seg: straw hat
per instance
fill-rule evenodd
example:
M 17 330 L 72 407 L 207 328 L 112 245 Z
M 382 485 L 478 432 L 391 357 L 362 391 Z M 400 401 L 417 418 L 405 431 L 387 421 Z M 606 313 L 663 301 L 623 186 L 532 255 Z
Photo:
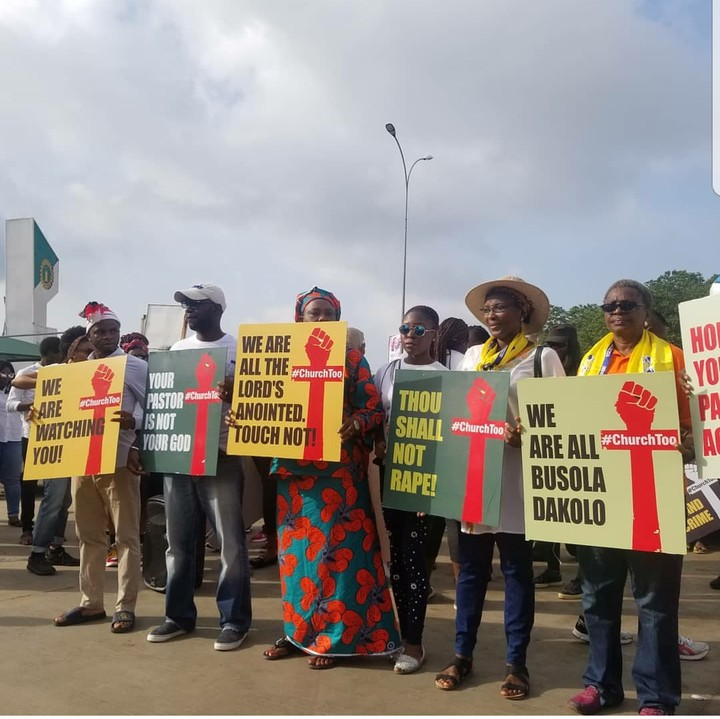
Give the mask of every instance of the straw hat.
M 550 310 L 550 305 L 547 295 L 539 288 L 515 276 L 505 276 L 498 279 L 480 284 L 469 291 L 465 299 L 466 305 L 475 317 L 483 323 L 486 319 L 481 310 L 485 303 L 487 294 L 492 290 L 498 288 L 509 288 L 523 294 L 531 303 L 533 308 L 528 322 L 523 325 L 525 335 L 541 332 L 548 318 Z

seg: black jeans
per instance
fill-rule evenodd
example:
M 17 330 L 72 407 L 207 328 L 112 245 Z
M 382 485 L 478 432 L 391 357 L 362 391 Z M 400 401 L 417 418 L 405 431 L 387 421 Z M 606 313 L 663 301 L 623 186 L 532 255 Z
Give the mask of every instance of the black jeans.
M 38 484 L 37 480 L 23 481 L 21 483 L 21 514 L 20 518 L 22 525 L 22 532 L 32 532 L 34 527 L 35 509 L 35 500 Z M 23 462 L 23 467 L 25 462 L 29 440 L 23 436 L 21 441 Z
M 386 526 L 390 536 L 392 589 L 397 609 L 402 639 L 410 644 L 421 644 L 427 605 L 427 596 L 429 586 L 425 553 L 429 520 L 428 516 L 418 517 L 415 512 L 392 509 L 384 509 L 384 515 Z

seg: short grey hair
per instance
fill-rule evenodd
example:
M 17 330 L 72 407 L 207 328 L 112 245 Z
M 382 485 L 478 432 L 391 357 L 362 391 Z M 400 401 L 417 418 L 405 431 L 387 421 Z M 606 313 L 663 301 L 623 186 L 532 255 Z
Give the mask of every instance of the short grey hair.
M 353 349 L 359 350 L 365 342 L 364 333 L 360 330 L 353 327 L 349 327 L 347 333 L 347 340 L 348 348 Z
M 652 307 L 652 295 L 647 286 L 637 281 L 629 279 L 622 279 L 615 282 L 609 287 L 604 296 L 605 300 L 612 290 L 619 288 L 629 288 L 634 290 L 641 296 L 643 303 L 648 310 Z

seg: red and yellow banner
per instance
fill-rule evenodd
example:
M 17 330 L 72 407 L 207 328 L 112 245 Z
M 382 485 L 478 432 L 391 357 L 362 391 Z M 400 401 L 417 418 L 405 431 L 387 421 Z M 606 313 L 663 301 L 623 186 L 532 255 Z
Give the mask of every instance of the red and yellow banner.
M 119 423 L 110 421 L 121 408 L 126 356 L 73 364 L 56 365 L 39 368 L 34 404 L 35 411 L 31 427 L 23 480 L 62 478 L 94 474 L 107 474 L 115 472 L 119 429 Z
M 235 426 L 230 429 L 228 440 L 228 453 L 321 461 L 339 461 L 341 444 L 338 432 L 342 422 L 347 326 L 345 322 L 240 325 L 238 330 L 236 366 L 232 407 L 236 419 Z

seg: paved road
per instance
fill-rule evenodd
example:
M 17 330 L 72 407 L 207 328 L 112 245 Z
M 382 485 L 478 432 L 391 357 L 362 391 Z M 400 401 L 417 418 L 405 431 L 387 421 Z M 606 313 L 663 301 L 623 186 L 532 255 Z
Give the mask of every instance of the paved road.
M 275 567 L 256 571 L 252 580 L 254 621 L 249 639 L 237 652 L 214 652 L 213 642 L 218 630 L 212 589 L 217 575 L 217 555 L 209 555 L 205 581 L 198 595 L 199 623 L 196 633 L 165 644 L 148 644 L 145 633 L 162 619 L 164 596 L 145 589 L 140 596 L 138 629 L 129 635 L 111 635 L 108 622 L 65 628 L 53 627 L 51 617 L 78 604 L 77 569 L 61 568 L 53 577 L 36 577 L 25 570 L 27 548 L 18 545 L 19 529 L 0 525 L 0 714 L 259 714 L 568 715 L 566 700 L 580 688 L 587 648 L 570 635 L 580 603 L 559 600 L 554 590 L 538 590 L 536 623 L 528 661 L 533 687 L 531 699 L 512 703 L 498 696 L 504 663 L 502 579 L 493 580 L 475 658 L 475 674 L 455 693 L 435 690 L 432 679 L 452 654 L 454 623 L 452 576 L 446 555 L 441 554 L 432 580 L 437 592 L 429 607 L 426 632 L 427 664 L 418 674 L 395 676 L 387 660 L 351 660 L 329 671 L 309 671 L 302 656 L 270 663 L 262 658 L 262 650 L 281 634 L 279 588 Z M 720 593 L 711 591 L 706 583 L 720 571 L 720 551 L 706 555 L 687 555 L 681 607 L 681 628 L 687 635 L 713 643 L 711 654 L 701 662 L 684 662 L 682 714 L 720 714 L 720 622 L 718 616 Z M 627 699 L 620 714 L 635 714 L 636 708 L 629 670 L 634 654 L 634 644 L 624 647 Z M 116 587 L 115 570 L 107 570 L 106 609 L 111 611 Z M 624 629 L 634 632 L 635 622 L 632 600 L 626 599 Z M 569 557 L 563 573 L 569 578 L 575 570 Z M 67 547 L 77 553 L 74 540 Z

